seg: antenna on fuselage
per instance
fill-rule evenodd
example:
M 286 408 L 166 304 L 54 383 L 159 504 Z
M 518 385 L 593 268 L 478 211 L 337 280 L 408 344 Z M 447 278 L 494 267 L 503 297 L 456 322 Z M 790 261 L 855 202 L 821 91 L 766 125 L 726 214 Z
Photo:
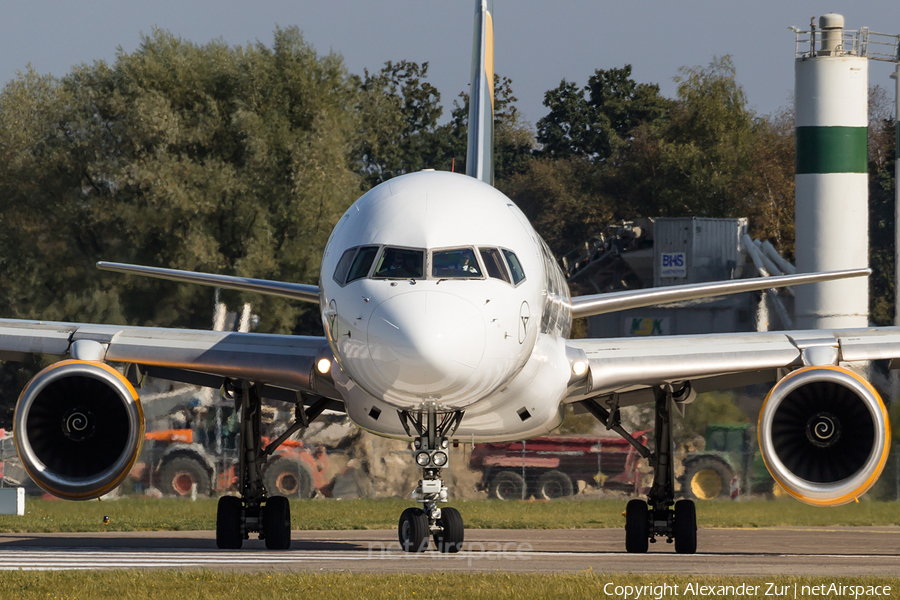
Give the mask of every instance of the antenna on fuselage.
M 476 0 L 472 71 L 469 105 L 466 174 L 489 184 L 493 185 L 493 91 L 494 79 L 493 26 L 492 22 L 493 0 Z

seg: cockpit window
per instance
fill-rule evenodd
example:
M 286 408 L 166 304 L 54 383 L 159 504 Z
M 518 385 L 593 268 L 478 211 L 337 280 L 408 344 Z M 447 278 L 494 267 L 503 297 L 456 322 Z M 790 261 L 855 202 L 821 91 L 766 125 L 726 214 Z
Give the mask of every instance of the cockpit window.
M 436 278 L 481 278 L 482 274 L 477 261 L 474 251 L 470 248 L 459 248 L 447 250 L 434 251 L 432 255 L 432 276 Z
M 356 252 L 358 247 L 354 247 L 345 251 L 339 260 L 333 276 L 336 282 L 343 285 L 350 267 L 351 262 Z
M 505 266 L 499 250 L 495 248 L 480 248 L 480 253 L 486 269 L 488 276 L 492 278 L 500 279 L 510 284 L 510 278 Z
M 363 246 L 360 250 L 352 264 L 347 281 L 350 282 L 367 276 L 378 250 L 378 246 Z
M 386 247 L 382 253 L 377 265 L 373 277 L 378 278 L 400 279 L 419 278 L 424 277 L 424 251 L 411 249 Z
M 504 249 L 502 251 L 508 262 L 513 279 L 514 285 L 518 285 L 521 281 L 525 279 L 525 275 L 517 257 L 512 251 Z

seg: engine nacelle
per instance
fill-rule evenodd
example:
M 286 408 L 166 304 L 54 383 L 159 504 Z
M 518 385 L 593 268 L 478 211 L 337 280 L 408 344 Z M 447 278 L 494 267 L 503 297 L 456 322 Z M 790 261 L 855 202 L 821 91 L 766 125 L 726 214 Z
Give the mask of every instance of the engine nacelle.
M 890 430 L 887 412 L 879 394 L 864 378 L 842 367 L 820 366 L 799 369 L 787 375 L 772 388 L 761 409 L 758 427 L 760 450 L 771 475 L 790 495 L 808 504 L 820 506 L 834 506 L 853 501 L 870 489 L 880 475 L 887 459 L 890 445 Z
M 139 455 L 144 435 L 144 419 L 137 393 L 132 385 L 117 371 L 104 363 L 75 360 L 65 360 L 54 364 L 41 371 L 27 385 L 20 396 L 15 410 L 14 427 L 16 449 L 25 469 L 34 481 L 47 492 L 66 499 L 92 499 L 107 493 L 117 486 L 129 473 Z

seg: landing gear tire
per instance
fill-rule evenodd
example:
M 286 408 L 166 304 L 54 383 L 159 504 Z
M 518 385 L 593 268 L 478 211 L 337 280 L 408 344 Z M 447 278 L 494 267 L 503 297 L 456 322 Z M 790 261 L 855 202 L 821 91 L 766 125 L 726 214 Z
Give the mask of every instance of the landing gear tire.
M 563 497 L 571 496 L 573 493 L 573 487 L 572 480 L 565 474 L 557 470 L 553 470 L 545 473 L 539 478 L 537 485 L 537 491 L 535 495 L 537 498 L 550 500 Z
M 266 502 L 263 513 L 266 548 L 272 550 L 284 550 L 289 549 L 291 542 L 291 528 L 290 505 L 287 497 L 281 496 L 271 496 Z
M 197 494 L 201 496 L 209 496 L 211 487 L 211 478 L 207 469 L 196 460 L 186 456 L 179 456 L 165 462 L 159 470 L 159 485 L 162 492 L 167 495 L 185 496 L 191 494 L 193 484 L 197 485 Z
M 647 553 L 649 545 L 648 518 L 648 505 L 646 501 L 638 499 L 633 499 L 628 502 L 626 506 L 626 551 L 629 553 Z
M 402 549 L 407 552 L 414 553 L 424 552 L 428 547 L 430 530 L 429 525 L 429 519 L 423 510 L 419 508 L 408 508 L 403 511 L 400 518 L 398 529 L 399 541 Z
M 218 499 L 216 526 L 216 544 L 219 549 L 240 549 L 243 541 L 242 522 L 242 503 L 240 498 L 235 496 L 224 496 Z
M 733 474 L 730 468 L 718 460 L 707 458 L 700 458 L 693 462 L 685 469 L 683 491 L 685 496 L 692 499 L 705 500 L 729 497 Z
M 692 554 L 696 553 L 697 543 L 697 529 L 695 503 L 690 500 L 678 500 L 674 506 L 673 526 L 675 542 L 675 552 L 681 554 Z
M 441 508 L 441 518 L 437 520 L 437 525 L 443 529 L 433 534 L 434 542 L 439 551 L 443 553 L 456 553 L 460 551 L 464 538 L 464 527 L 463 520 L 460 513 L 457 509 L 450 507 Z
M 526 484 L 522 476 L 513 471 L 499 471 L 492 479 L 489 489 L 489 498 L 504 500 L 519 500 L 524 499 Z

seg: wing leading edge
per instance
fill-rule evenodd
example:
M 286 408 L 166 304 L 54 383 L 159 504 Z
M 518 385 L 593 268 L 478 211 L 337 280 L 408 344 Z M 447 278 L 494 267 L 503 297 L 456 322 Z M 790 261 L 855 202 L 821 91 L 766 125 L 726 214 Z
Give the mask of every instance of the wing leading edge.
M 900 360 L 900 327 L 864 329 L 828 330 L 665 336 L 633 338 L 567 340 L 566 344 L 588 362 L 588 376 L 585 384 L 572 390 L 565 402 L 576 402 L 589 397 L 617 394 L 627 395 L 631 398 L 621 405 L 653 400 L 646 390 L 652 387 L 689 381 L 696 392 L 730 388 L 777 379 L 777 369 L 829 365 L 842 363 L 884 359 Z
M 311 285 L 214 274 L 198 273 L 173 269 L 143 266 L 101 261 L 97 263 L 97 267 L 102 270 L 189 283 L 253 292 L 277 296 L 314 303 L 319 303 L 319 287 Z
M 174 380 L 216 387 L 221 378 L 229 377 L 340 399 L 328 378 L 317 374 L 315 366 L 319 359 L 333 357 L 325 339 L 320 337 L 120 326 L 11 320 L 0 319 L 0 359 L 21 360 L 31 354 L 70 355 L 79 359 L 79 347 L 89 344 L 93 353 L 88 359 L 137 364 L 149 368 L 149 374 Z
M 866 268 L 818 273 L 801 274 L 673 286 L 632 290 L 574 297 L 571 301 L 573 318 L 587 317 L 630 309 L 669 303 L 678 302 L 780 287 L 866 276 L 871 275 L 871 270 Z

